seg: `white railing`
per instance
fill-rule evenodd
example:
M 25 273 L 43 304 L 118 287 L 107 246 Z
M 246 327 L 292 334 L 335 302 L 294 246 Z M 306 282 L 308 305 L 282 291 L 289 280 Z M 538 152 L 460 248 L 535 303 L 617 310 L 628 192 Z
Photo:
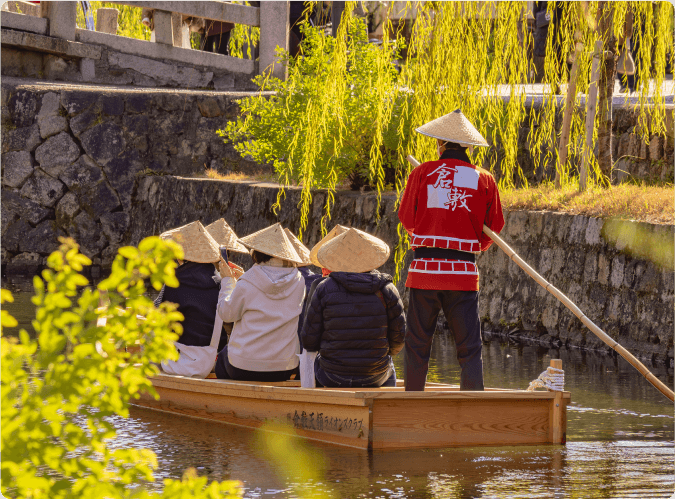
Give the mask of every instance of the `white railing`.
M 253 74 L 256 66 L 255 61 L 242 60 L 225 55 L 196 51 L 185 47 L 182 38 L 176 31 L 175 20 L 172 24 L 172 16 L 189 17 L 247 25 L 260 28 L 258 72 L 261 74 L 269 69 L 275 77 L 285 79 L 286 68 L 278 62 L 275 53 L 277 46 L 288 50 L 289 14 L 289 2 L 261 2 L 260 8 L 212 0 L 184 2 L 177 1 L 135 2 L 111 2 L 115 4 L 153 9 L 154 22 L 154 42 L 121 37 L 107 33 L 78 29 L 76 25 L 77 1 L 47 1 L 40 4 L 41 17 L 46 18 L 47 24 L 38 24 L 40 33 L 53 37 L 74 42 L 102 45 L 121 52 L 142 56 L 215 67 L 240 73 Z M 3 27 L 14 27 L 3 19 Z

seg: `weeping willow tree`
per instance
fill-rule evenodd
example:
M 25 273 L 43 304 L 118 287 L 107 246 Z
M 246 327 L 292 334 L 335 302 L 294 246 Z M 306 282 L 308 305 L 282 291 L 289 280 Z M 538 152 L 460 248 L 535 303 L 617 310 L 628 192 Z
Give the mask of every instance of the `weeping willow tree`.
M 663 86 L 667 57 L 673 57 L 672 7 L 665 2 L 652 9 L 652 2 L 548 2 L 551 14 L 562 3 L 562 15 L 554 16 L 547 40 L 543 99 L 540 106 L 527 106 L 525 87 L 533 67 L 527 52 L 533 41 L 527 27 L 526 2 L 409 2 L 397 17 L 415 18 L 408 38 L 393 22 L 393 1 L 384 17 L 382 44 L 368 44 L 364 20 L 355 14 L 356 2 L 347 2 L 335 39 L 306 24 L 301 56 L 294 59 L 281 52 L 289 71 L 285 83 L 267 76 L 259 77 L 260 95 L 241 101 L 243 117 L 229 124 L 224 133 L 240 152 L 260 162 L 272 164 L 283 187 L 295 183 L 302 186 L 300 235 L 307 227 L 314 187 L 328 189 L 321 226 L 325 234 L 337 186 L 346 179 L 362 178 L 380 194 L 389 187 L 401 194 L 411 167 L 405 158 L 410 153 L 422 161 L 436 159 L 435 140 L 413 132 L 416 127 L 459 107 L 489 142 L 491 148 L 477 148 L 471 160 L 494 173 L 501 189 L 529 186 L 519 160 L 519 136 L 528 124 L 527 148 L 535 165 L 551 164 L 558 160 L 556 118 L 561 113 L 556 89 L 569 79 L 567 57 L 574 50 L 575 38 L 583 43 L 579 64 L 576 99 L 566 162 L 559 171 L 563 184 L 575 182 L 578 160 L 584 147 L 585 95 L 588 91 L 594 42 L 603 39 L 600 101 L 594 124 L 594 142 L 601 154 L 591 158 L 591 181 L 600 186 L 609 185 L 611 169 L 611 117 L 606 102 L 611 102 L 616 66 L 616 40 L 622 36 L 627 11 L 633 12 L 640 49 L 638 55 L 638 132 L 644 141 L 654 134 L 665 134 L 665 104 Z M 398 271 L 408 248 L 407 234 L 399 227 L 400 240 L 395 252 Z M 600 163 L 609 148 L 609 169 Z M 285 194 L 281 189 L 274 209 L 278 208 Z

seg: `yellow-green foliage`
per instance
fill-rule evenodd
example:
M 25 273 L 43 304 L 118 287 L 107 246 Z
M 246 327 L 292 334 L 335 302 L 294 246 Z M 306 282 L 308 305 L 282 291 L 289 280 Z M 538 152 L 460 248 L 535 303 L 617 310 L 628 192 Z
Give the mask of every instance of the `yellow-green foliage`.
M 182 249 L 175 244 L 154 237 L 143 240 L 138 247 L 122 247 L 113 264 L 111 275 L 95 288 L 83 288 L 89 281 L 79 272 L 92 261 L 80 253 L 73 239 L 62 239 L 61 248 L 48 257 L 48 269 L 34 279 L 36 315 L 33 325 L 37 337 L 33 340 L 25 330 L 20 330 L 20 339 L 2 336 L 2 410 L 1 491 L 6 498 L 135 498 L 174 497 L 207 498 L 238 497 L 238 482 L 208 483 L 206 478 L 197 479 L 189 474 L 181 481 L 165 480 L 162 494 L 148 492 L 142 485 L 154 480 L 152 472 L 157 463 L 154 453 L 146 449 L 109 449 L 106 442 L 116 434 L 107 417 L 115 415 L 128 417 L 128 402 L 142 391 L 156 395 L 148 377 L 157 373 L 156 363 L 178 357 L 173 342 L 181 331 L 182 316 L 173 304 L 163 303 L 157 309 L 146 295 L 145 281 L 158 290 L 162 284 L 176 287 L 175 260 L 182 257 Z M 16 326 L 16 321 L 2 310 L 2 328 Z M 124 344 L 141 344 L 142 353 L 126 353 Z M 12 302 L 11 293 L 2 289 L 1 302 Z M 107 318 L 106 327 L 97 327 L 97 320 Z M 137 320 L 137 314 L 145 316 L 145 320 Z M 99 307 L 102 297 L 106 303 Z
M 385 188 L 388 169 L 393 169 L 396 189 L 400 193 L 411 169 L 405 158 L 410 153 L 422 162 L 436 158 L 435 140 L 413 132 L 419 125 L 459 108 L 493 146 L 476 150 L 471 161 L 494 172 L 502 189 L 528 184 L 517 160 L 520 128 L 528 120 L 524 87 L 532 69 L 527 48 L 533 41 L 527 29 L 526 2 L 486 2 L 407 2 L 404 9 L 417 11 L 408 45 L 401 31 L 395 33 L 386 15 L 383 44 L 375 48 L 364 71 L 356 56 L 365 52 L 358 34 L 363 21 L 354 16 L 355 2 L 347 2 L 336 39 L 324 36 L 323 31 L 308 29 L 312 34 L 303 46 L 303 58 L 289 62 L 289 76 L 285 83 L 269 77 L 258 79 L 262 89 L 277 91 L 275 98 L 264 94 L 241 101 L 246 117 L 229 126 L 225 132 L 241 152 L 273 164 L 283 186 L 297 180 L 302 186 L 300 237 L 307 226 L 313 188 L 322 187 L 328 190 L 321 231 L 327 228 L 335 187 L 346 177 L 358 171 L 367 172 L 367 181 L 380 192 Z M 543 104 L 530 112 L 529 150 L 536 165 L 558 158 L 555 123 L 559 84 L 567 80 L 567 61 L 577 29 L 584 46 L 579 63 L 578 92 L 588 92 L 593 46 L 599 35 L 595 24 L 599 2 L 589 2 L 586 11 L 579 2 L 564 2 L 558 31 L 559 41 L 548 36 Z M 655 27 L 672 24 L 673 7 L 663 1 L 658 5 L 656 22 L 651 2 L 610 2 L 614 34 L 623 29 L 623 19 L 628 7 L 635 11 L 635 36 L 640 37 L 639 76 L 642 82 L 652 81 L 657 90 L 648 98 L 649 84 L 639 87 L 639 132 L 645 141 L 651 133 L 664 133 L 665 103 L 660 89 L 664 80 L 666 53 L 674 54 L 672 31 Z M 585 134 L 583 113 L 576 113 L 572 122 L 568 160 L 561 173 L 563 185 L 573 182 L 572 162 L 581 155 Z M 408 247 L 407 234 L 399 227 L 400 241 L 394 256 L 399 266 Z M 601 176 L 596 158 L 591 159 L 591 184 L 606 185 L 607 179 Z M 400 74 L 392 70 L 402 46 L 406 45 L 407 58 L 400 62 Z M 385 147 L 393 129 L 393 150 Z M 349 152 L 365 148 L 367 157 Z M 549 10 L 554 10 L 557 2 L 549 2 Z M 390 12 L 400 2 L 389 3 Z M 599 113 L 594 124 L 596 137 Z

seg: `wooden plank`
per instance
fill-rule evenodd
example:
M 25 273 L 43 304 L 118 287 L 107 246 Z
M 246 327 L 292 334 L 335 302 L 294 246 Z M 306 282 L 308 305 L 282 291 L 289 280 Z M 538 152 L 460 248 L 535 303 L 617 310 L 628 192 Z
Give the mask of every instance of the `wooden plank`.
M 209 0 L 211 1 L 189 2 L 182 2 L 174 1 L 166 2 L 162 1 L 112 2 L 110 3 L 121 5 L 128 5 L 136 7 L 155 9 L 178 13 L 190 17 L 202 18 L 217 21 L 223 21 L 252 26 L 260 26 L 259 8 L 235 4 L 228 2 Z
M 549 443 L 549 404 L 547 400 L 522 399 L 518 400 L 389 400 L 375 399 L 373 407 L 373 449 L 450 447 L 457 446 L 544 444 Z
M 363 397 L 354 397 L 353 392 L 335 392 L 323 390 L 289 387 L 276 387 L 223 380 L 199 380 L 173 376 L 163 375 L 161 379 L 155 376 L 152 380 L 157 392 L 161 389 L 167 389 L 204 394 L 243 398 L 302 402 L 307 401 L 313 401 L 335 405 L 365 406 L 366 402 Z
M 550 427 L 550 433 L 549 437 L 552 444 L 564 444 L 566 441 L 566 421 L 563 413 L 566 413 L 566 404 L 563 400 L 563 393 L 558 391 L 554 391 L 555 397 L 550 403 L 550 413 L 549 417 L 551 422 Z M 552 359 L 550 362 L 550 367 L 557 369 L 562 369 L 562 359 Z
M 254 428 L 259 428 L 269 422 L 281 423 L 287 427 L 288 432 L 313 440 L 345 446 L 367 449 L 369 439 L 369 408 L 365 406 L 355 406 L 319 403 L 311 400 L 301 401 L 236 397 L 213 395 L 205 398 L 201 393 L 165 388 L 157 388 L 161 400 L 157 400 L 146 394 L 134 402 L 135 405 L 180 415 Z

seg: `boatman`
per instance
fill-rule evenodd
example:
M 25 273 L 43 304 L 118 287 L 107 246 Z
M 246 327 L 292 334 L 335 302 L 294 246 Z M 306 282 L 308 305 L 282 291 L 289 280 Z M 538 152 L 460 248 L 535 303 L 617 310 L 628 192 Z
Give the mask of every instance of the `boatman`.
M 492 174 L 472 164 L 467 155 L 467 147 L 471 153 L 474 146 L 489 146 L 485 140 L 459 109 L 419 127 L 416 132 L 436 139 L 439 159 L 421 164 L 410 173 L 399 209 L 399 219 L 410 236 L 414 257 L 409 269 L 406 284 L 409 289 L 408 325 L 405 338 L 405 391 L 424 391 L 432 342 L 439 312 L 442 308 L 455 340 L 458 360 L 461 368 L 460 390 L 483 390 L 482 344 L 479 315 L 479 274 L 475 262 L 476 254 L 489 248 L 492 241 L 482 230 L 484 224 L 498 234 L 505 225 L 498 190 Z

